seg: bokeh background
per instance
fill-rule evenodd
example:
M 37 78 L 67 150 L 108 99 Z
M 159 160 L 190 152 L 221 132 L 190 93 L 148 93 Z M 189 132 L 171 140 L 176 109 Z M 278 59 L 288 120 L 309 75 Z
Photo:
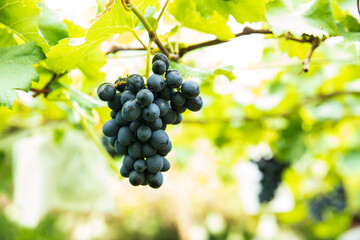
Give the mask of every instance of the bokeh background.
M 66 239 L 84 240 L 93 239 L 151 239 L 216 240 L 275 239 L 280 240 L 323 239 L 360 240 L 360 60 L 360 42 L 346 40 L 342 37 L 333 37 L 323 42 L 313 55 L 309 73 L 298 73 L 311 45 L 258 34 L 240 37 L 226 43 L 190 52 L 182 58 L 180 63 L 172 63 L 172 68 L 180 69 L 186 80 L 192 79 L 200 83 L 205 108 L 198 113 L 186 112 L 182 124 L 168 127 L 167 131 L 173 143 L 173 149 L 168 158 L 172 166 L 170 171 L 164 174 L 164 185 L 159 189 L 132 186 L 111 168 L 110 164 L 121 167 L 121 157 L 110 157 L 102 143 L 101 127 L 110 117 L 108 107 L 98 107 L 98 100 L 85 98 L 83 92 L 96 99 L 96 86 L 105 81 L 113 82 L 120 76 L 145 72 L 146 51 L 121 51 L 105 56 L 100 54 L 98 60 L 105 64 L 95 76 L 74 69 L 59 81 L 72 87 L 71 94 L 78 102 L 86 101 L 96 107 L 85 112 L 76 102 L 69 103 L 64 97 L 70 91 L 56 90 L 46 97 L 18 91 L 19 97 L 12 110 L 0 106 L 0 239 L 8 240 L 43 239 L 49 240 Z M 91 0 L 45 0 L 45 4 L 79 36 L 89 28 L 97 15 L 98 4 Z M 212 36 L 180 26 L 170 14 L 165 14 L 157 32 L 166 43 L 177 42 L 188 44 L 209 40 Z M 257 164 L 260 159 L 274 159 L 287 166 L 281 175 L 282 179 L 271 202 L 259 203 L 262 174 Z M 123 34 L 101 44 L 101 49 L 104 53 L 114 46 L 138 47 L 140 43 L 130 34 Z M 359 20 L 355 1 L 340 1 L 342 9 Z M 40 72 L 40 81 L 33 86 L 40 88 L 50 80 L 52 74 Z M 228 24 L 234 33 L 244 28 L 231 17 Z M 329 197 L 341 202 L 339 209 L 329 205 Z M 261 29 L 262 23 L 246 25 Z M 146 42 L 147 32 L 138 35 Z M 168 34 L 176 26 L 176 34 Z M 340 190 L 341 196 L 335 194 Z

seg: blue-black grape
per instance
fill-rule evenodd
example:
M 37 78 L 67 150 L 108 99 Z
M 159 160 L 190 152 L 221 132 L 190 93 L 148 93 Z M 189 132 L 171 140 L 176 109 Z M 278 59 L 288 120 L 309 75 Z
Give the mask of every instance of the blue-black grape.
M 163 88 L 160 92 L 157 93 L 157 97 L 160 98 L 161 98 L 167 101 L 170 101 L 172 93 L 175 91 L 171 88 L 165 83 L 164 87 Z
M 127 178 L 129 177 L 131 170 L 130 171 L 128 170 L 123 166 L 120 168 L 120 173 L 122 177 Z
M 143 119 L 148 122 L 152 122 L 159 118 L 160 114 L 160 110 L 158 106 L 156 104 L 152 103 L 150 105 L 142 109 L 142 113 L 141 114 Z
M 172 103 L 171 102 L 171 107 L 177 114 L 184 113 L 186 110 L 187 109 L 185 105 L 181 106 L 178 106 Z
M 131 100 L 127 102 L 126 102 L 123 107 L 121 111 L 121 113 L 124 119 L 128 121 L 133 121 L 137 119 L 141 114 L 141 107 L 137 104 L 135 100 Z
M 177 117 L 177 115 L 175 111 L 171 109 L 170 109 L 168 113 L 164 116 L 162 118 L 163 124 L 172 124 L 176 121 Z
M 121 111 L 119 112 L 118 112 L 115 119 L 118 125 L 121 126 L 126 126 L 130 124 L 130 122 L 125 120 L 122 115 Z
M 167 145 L 164 149 L 160 150 L 157 151 L 159 155 L 164 156 L 166 156 L 172 149 L 172 144 L 170 140 L 169 141 Z
M 124 126 L 123 128 L 122 126 L 118 132 L 118 139 L 119 143 L 125 146 L 127 146 L 135 140 L 135 135 L 130 129 L 128 126 Z
M 142 158 L 143 156 L 142 148 L 142 144 L 140 142 L 136 141 L 132 143 L 128 146 L 128 154 L 131 158 L 138 159 Z
M 168 112 L 170 108 L 169 103 L 165 100 L 161 98 L 157 98 L 156 100 L 155 98 L 154 104 L 156 104 L 159 108 L 160 112 L 160 116 L 165 116 Z
M 164 62 L 166 66 L 166 71 L 169 67 L 169 61 L 167 57 L 167 56 L 161 53 L 157 53 L 153 58 L 152 63 L 153 63 L 158 60 L 160 60 Z
M 143 143 L 143 151 L 144 157 L 150 157 L 154 156 L 157 152 L 157 150 L 150 144 L 149 143 L 145 143 L 144 145 Z
M 137 137 L 140 141 L 145 142 L 149 139 L 150 139 L 152 132 L 150 128 L 151 127 L 149 127 L 145 125 L 141 126 L 137 129 Z
M 116 122 L 114 119 L 110 119 L 112 120 L 108 120 L 103 126 L 103 129 L 102 129 L 105 136 L 109 137 L 113 137 L 116 136 L 120 128 L 120 127 Z
M 128 150 L 127 146 L 125 146 L 121 144 L 120 143 L 117 139 L 115 142 L 114 148 L 117 154 L 122 155 L 127 154 Z
M 152 92 L 150 90 L 146 89 L 143 89 L 139 91 L 136 96 L 137 101 L 140 105 L 145 107 L 150 105 L 153 101 L 154 100 L 154 96 Z
M 139 91 L 144 88 L 144 80 L 142 76 L 138 74 L 132 74 L 127 78 L 126 83 L 127 89 L 136 94 Z
M 155 60 L 157 61 L 153 62 L 152 69 L 155 74 L 163 75 L 166 72 L 167 68 L 165 62 L 164 62 L 161 60 Z
M 186 99 L 182 93 L 180 92 L 176 92 L 172 94 L 171 99 L 171 103 L 177 105 L 177 106 L 181 106 L 185 104 Z
M 161 156 L 157 154 L 151 157 L 147 157 L 146 160 L 147 171 L 151 173 L 155 173 L 160 171 L 162 169 L 163 165 L 163 161 L 162 156 Z
M 146 181 L 149 185 L 150 187 L 155 188 L 159 188 L 163 183 L 163 176 L 161 172 L 158 172 L 154 174 L 147 172 L 146 175 Z
M 189 99 L 193 99 L 199 95 L 200 93 L 200 88 L 198 84 L 194 81 L 190 80 L 183 83 L 181 87 L 181 91 L 184 96 Z
M 136 96 L 134 93 L 129 90 L 125 90 L 121 95 L 121 104 L 123 105 L 127 102 L 131 100 L 133 100 L 137 97 Z
M 159 150 L 165 149 L 169 143 L 169 138 L 166 132 L 162 130 L 157 130 L 153 132 L 150 139 L 150 144 L 155 148 Z
M 162 76 L 157 74 L 154 74 L 150 76 L 147 81 L 147 86 L 149 90 L 155 93 L 157 93 L 161 91 L 164 87 L 165 83 Z
M 131 122 L 129 126 L 131 131 L 135 133 L 136 133 L 137 129 L 143 124 L 138 120 L 135 120 Z
M 120 99 L 121 97 L 120 93 L 117 93 L 114 98 L 110 101 L 108 101 L 108 107 L 113 110 L 117 112 L 121 110 L 122 106 Z
M 134 170 L 138 172 L 144 172 L 146 169 L 146 164 L 144 160 L 142 159 L 138 159 L 140 160 L 136 160 L 134 164 Z
M 127 78 L 121 77 L 120 78 L 116 80 L 114 84 L 117 86 L 115 87 L 117 91 L 119 91 L 121 93 L 125 90 L 126 84 L 126 79 Z M 120 82 L 121 84 L 118 83 Z
M 113 110 L 110 112 L 110 114 L 111 118 L 115 119 L 116 117 L 117 112 Z
M 111 140 L 113 138 L 111 138 L 104 136 L 103 135 L 102 142 L 103 146 L 104 146 L 109 154 L 110 155 L 113 157 L 116 156 L 117 153 L 116 152 L 114 149 L 113 144 L 112 146 L 110 142 Z
M 201 96 L 198 96 L 193 99 L 187 99 L 185 103 L 185 106 L 191 111 L 197 111 L 201 110 L 202 106 L 203 106 L 203 102 Z
M 155 121 L 151 122 L 146 122 L 146 125 L 149 126 L 152 131 L 153 131 L 157 130 L 161 128 L 163 124 L 161 118 L 157 118 Z
M 135 160 L 128 155 L 125 155 L 123 159 L 123 166 L 126 170 L 131 171 L 133 170 L 133 165 L 134 167 Z
M 99 97 L 102 101 L 110 101 L 115 98 L 116 91 L 115 87 L 112 84 L 108 83 L 104 83 L 100 85 L 97 90 L 97 93 Z
M 177 118 L 175 122 L 174 121 L 173 125 L 176 125 L 181 123 L 183 118 L 182 115 L 183 114 L 177 114 Z
M 137 186 L 141 185 L 144 181 L 145 177 L 145 173 L 143 172 L 138 172 L 134 170 L 129 174 L 129 181 L 133 186 Z
M 165 172 L 169 170 L 171 166 L 171 165 L 169 161 L 169 160 L 164 157 L 163 158 L 163 166 L 161 170 L 161 172 Z
M 115 143 L 117 139 L 117 135 L 113 137 L 111 137 L 109 138 L 109 142 L 112 147 L 116 146 L 115 145 Z
M 180 87 L 183 82 L 183 79 L 179 71 L 177 70 L 171 70 L 167 72 L 165 76 L 167 85 L 172 88 L 176 88 Z

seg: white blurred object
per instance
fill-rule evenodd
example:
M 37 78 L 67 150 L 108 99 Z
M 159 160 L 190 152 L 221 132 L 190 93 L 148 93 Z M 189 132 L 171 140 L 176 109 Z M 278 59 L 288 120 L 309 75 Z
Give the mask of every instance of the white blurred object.
M 14 166 L 14 203 L 18 210 L 18 215 L 16 220 L 21 224 L 28 227 L 32 227 L 36 226 L 40 218 L 45 214 L 49 207 L 49 202 L 47 201 L 45 196 L 49 194 L 51 190 L 49 184 L 48 178 L 50 173 L 47 169 L 49 161 L 43 161 L 40 155 L 39 147 L 47 141 L 42 135 L 24 139 L 19 141 L 13 146 Z
M 261 177 L 256 165 L 254 163 L 248 162 L 240 161 L 234 168 L 235 175 L 238 181 L 239 186 L 238 189 L 240 197 L 242 201 L 244 212 L 250 215 L 257 214 L 259 211 L 259 207 L 260 207 L 258 199 L 258 194 L 260 190 L 260 187 L 258 183 Z
M 274 199 L 268 204 L 270 211 L 276 213 L 282 213 L 291 211 L 294 207 L 295 205 L 294 198 L 292 194 L 291 189 L 284 183 L 283 183 L 277 188 L 276 193 Z
M 85 137 L 80 131 L 67 131 L 59 143 L 54 143 L 53 136 L 47 132 L 30 137 L 21 139 L 13 145 L 14 185 L 14 206 L 18 211 L 17 221 L 21 224 L 28 227 L 32 227 L 36 226 L 41 217 L 48 211 L 53 208 L 62 209 L 68 209 L 78 211 L 93 211 L 109 212 L 113 210 L 114 206 L 107 185 L 108 175 L 105 163 L 102 156 L 90 140 Z
M 192 226 L 190 230 L 190 240 L 206 240 L 208 239 L 208 235 L 206 229 L 204 227 L 198 226 Z
M 226 223 L 222 215 L 213 213 L 207 216 L 205 222 L 206 220 L 206 225 L 210 233 L 215 234 L 215 235 L 220 234 L 225 231 L 226 227 Z
M 357 228 L 353 228 L 347 231 L 341 235 L 339 236 L 337 240 L 356 240 L 360 239 L 360 227 L 355 227 Z
M 276 216 L 269 214 L 264 214 L 260 216 L 259 223 L 257 227 L 257 235 L 256 239 L 259 240 L 272 239 L 276 239 L 275 237 L 277 236 L 279 232 L 279 228 L 276 220 Z

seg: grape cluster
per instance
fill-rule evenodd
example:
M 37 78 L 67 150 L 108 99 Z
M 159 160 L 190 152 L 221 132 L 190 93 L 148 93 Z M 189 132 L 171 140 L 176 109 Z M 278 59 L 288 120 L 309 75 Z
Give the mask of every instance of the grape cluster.
M 337 212 L 339 212 L 345 209 L 347 205 L 346 198 L 346 193 L 344 188 L 343 185 L 339 185 L 332 191 L 325 194 L 321 194 L 311 199 L 309 209 L 310 207 L 310 212 L 312 217 L 317 221 L 322 221 L 323 219 L 324 214 L 326 210 L 331 210 Z
M 105 83 L 99 86 L 97 92 L 100 99 L 108 102 L 108 105 L 111 110 L 111 120 L 107 121 L 103 126 L 103 132 L 105 136 L 109 138 L 109 142 L 114 148 L 117 154 L 124 155 L 123 164 L 120 170 L 120 174 L 124 177 L 129 179 L 130 183 L 135 186 L 142 185 L 148 185 L 153 188 L 159 188 L 163 182 L 163 176 L 161 172 L 167 172 L 170 168 L 170 163 L 165 156 L 172 150 L 172 144 L 165 130 L 168 124 L 176 125 L 182 122 L 182 113 L 188 109 L 192 111 L 198 111 L 202 108 L 203 102 L 200 96 L 200 86 L 195 82 L 190 80 L 183 83 L 183 79 L 179 71 L 169 69 L 169 60 L 165 55 L 160 53 L 155 55 L 152 62 L 152 69 L 154 74 L 148 77 L 146 85 L 142 76 L 138 74 L 133 74 L 125 78 L 120 78 L 114 82 L 116 84 Z
M 269 159 L 261 158 L 260 160 L 256 162 L 258 168 L 262 174 L 262 178 L 260 182 L 261 186 L 261 190 L 258 197 L 259 197 L 259 202 L 262 203 L 269 202 L 274 198 L 276 190 L 281 182 L 282 180 L 282 173 L 285 169 L 287 166 L 287 164 L 282 163 L 278 161 L 274 158 Z

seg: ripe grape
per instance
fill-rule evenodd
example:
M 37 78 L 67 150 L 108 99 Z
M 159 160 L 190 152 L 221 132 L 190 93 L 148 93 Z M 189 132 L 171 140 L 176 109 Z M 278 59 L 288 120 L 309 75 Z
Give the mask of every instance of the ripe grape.
M 162 156 L 161 156 L 157 154 L 151 157 L 148 157 L 146 160 L 147 171 L 151 173 L 155 173 L 159 172 L 162 169 L 163 165 L 163 161 Z
M 155 188 L 159 188 L 163 183 L 163 176 L 161 172 L 158 172 L 154 174 L 147 172 L 146 175 L 146 181 L 149 185 L 150 187 Z
M 183 94 L 179 92 L 175 92 L 174 94 L 173 92 L 171 99 L 171 103 L 176 105 L 177 106 L 181 106 L 185 104 L 186 99 Z
M 161 98 L 157 98 L 154 102 L 154 104 L 155 104 L 159 107 L 160 111 L 160 116 L 163 116 L 167 114 L 170 108 L 169 103 L 165 100 Z
M 190 111 L 198 111 L 202 108 L 203 104 L 203 102 L 201 96 L 198 96 L 193 99 L 187 99 L 185 105 Z
M 172 88 L 176 88 L 180 87 L 183 82 L 183 79 L 179 71 L 177 70 L 171 70 L 167 72 L 165 76 L 166 78 L 166 82 L 168 86 Z
M 163 158 L 163 166 L 161 170 L 161 172 L 165 172 L 169 170 L 171 166 L 171 165 L 169 161 L 169 160 L 164 157 Z
M 158 60 L 159 60 L 163 61 L 166 65 L 166 71 L 169 67 L 169 61 L 166 55 L 165 55 L 161 53 L 157 53 L 153 58 L 152 63 L 153 63 Z
M 156 104 L 152 103 L 149 106 L 142 109 L 142 117 L 145 121 L 150 122 L 154 122 L 158 117 L 159 119 L 160 114 L 160 110 L 158 106 Z
M 132 143 L 128 146 L 128 153 L 130 157 L 134 159 L 138 159 L 143 157 L 142 146 L 142 144 L 140 142 L 136 141 Z
M 119 131 L 118 132 L 118 139 L 119 143 L 125 146 L 131 145 L 129 144 L 135 140 L 135 135 L 130 129 L 128 126 L 124 126 L 126 127 L 121 127 Z
M 154 96 L 152 92 L 150 90 L 146 89 L 143 89 L 139 91 L 136 96 L 137 102 L 141 105 L 145 107 L 150 105 L 153 101 L 154 100 Z
M 140 116 L 141 112 L 141 107 L 137 104 L 135 100 L 128 100 L 124 105 L 121 111 L 121 113 L 123 117 L 126 121 L 133 121 L 137 119 Z
M 120 99 L 120 93 L 117 93 L 114 98 L 110 101 L 108 101 L 108 107 L 113 110 L 117 112 L 121 110 L 122 105 Z
M 112 119 L 108 121 L 103 125 L 103 129 L 102 129 L 105 136 L 109 137 L 113 137 L 116 136 L 120 128 L 120 127 L 116 122 L 114 119 Z
M 141 126 L 137 129 L 137 137 L 140 141 L 145 142 L 149 139 L 150 139 L 152 132 L 150 128 L 151 127 L 149 127 L 145 125 Z
M 147 86 L 149 90 L 155 93 L 157 93 L 161 91 L 164 87 L 165 84 L 162 76 L 157 74 L 154 74 L 150 76 L 147 81 Z
M 200 88 L 198 84 L 194 81 L 190 80 L 183 83 L 181 87 L 181 91 L 185 97 L 189 99 L 193 99 L 199 95 L 200 93 Z
M 162 130 L 157 130 L 153 132 L 151 137 L 150 140 L 150 144 L 155 148 L 159 150 L 164 149 L 166 148 L 169 143 L 169 138 L 166 132 Z
M 129 76 L 126 81 L 126 85 L 127 89 L 134 93 L 136 93 L 142 89 L 144 88 L 144 80 L 142 76 L 138 74 L 133 74 Z
M 144 160 L 140 159 L 138 160 L 136 160 L 134 164 L 134 170 L 138 172 L 144 172 L 146 168 L 146 164 Z
M 98 87 L 97 92 L 98 97 L 103 101 L 110 101 L 114 98 L 116 94 L 116 90 L 114 86 L 112 84 L 108 83 L 103 83 Z
M 138 186 L 144 182 L 145 178 L 145 173 L 141 172 L 138 172 L 134 170 L 129 174 L 129 179 L 130 183 L 134 186 Z
M 165 62 L 161 60 L 156 60 L 153 64 L 152 68 L 153 72 L 157 74 L 162 75 L 166 72 L 167 68 Z

